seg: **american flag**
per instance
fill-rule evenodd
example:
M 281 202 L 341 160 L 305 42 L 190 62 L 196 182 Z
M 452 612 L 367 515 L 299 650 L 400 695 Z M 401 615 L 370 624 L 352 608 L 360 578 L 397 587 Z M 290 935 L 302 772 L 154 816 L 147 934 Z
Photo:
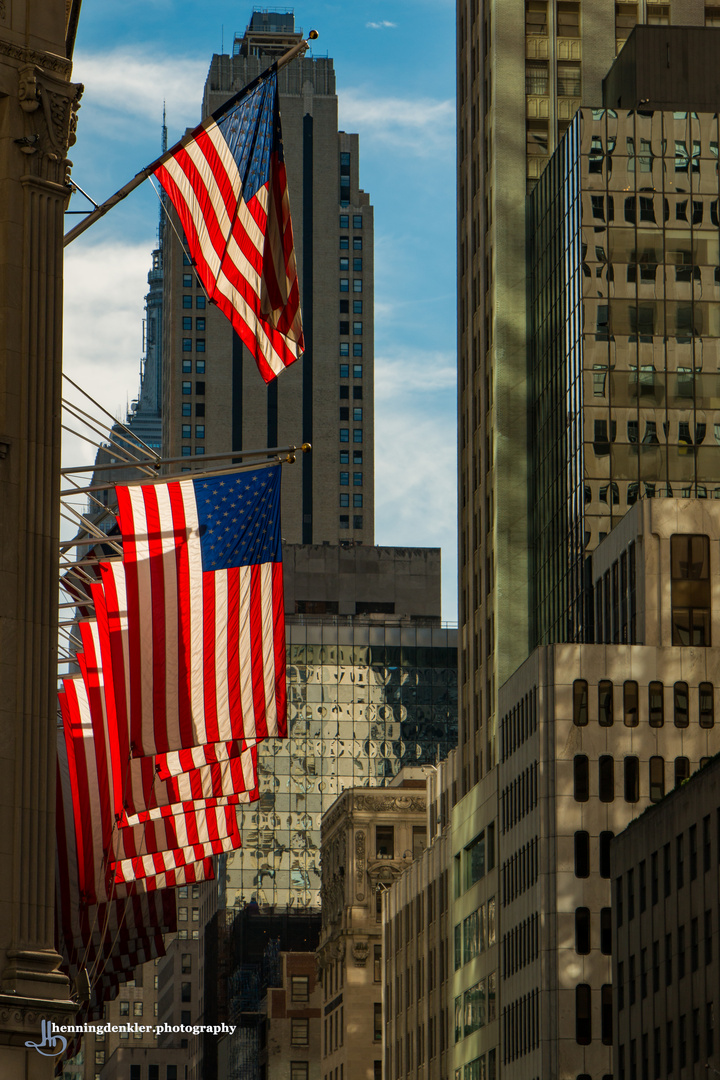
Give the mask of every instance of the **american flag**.
M 101 903 L 136 890 L 158 889 L 213 878 L 211 855 L 241 846 L 234 807 L 210 810 L 127 829 L 117 829 L 110 812 L 109 781 L 102 748 L 96 745 L 93 735 L 88 698 L 82 678 L 64 679 L 64 690 L 59 696 L 63 725 L 58 731 L 58 769 L 64 809 L 63 816 L 75 849 L 81 900 L 86 903 Z M 147 852 L 159 854 L 152 864 L 143 863 L 142 872 L 131 877 L 129 869 L 133 861 Z
M 235 741 L 249 742 L 287 734 L 284 607 L 280 523 L 280 465 L 226 474 L 117 489 L 119 522 L 123 540 L 124 562 L 102 565 L 114 683 L 129 684 L 123 722 L 129 723 L 129 744 L 134 756 L 163 755 L 171 751 Z
M 282 142 L 276 73 L 254 87 L 239 103 L 220 109 L 197 127 L 194 138 L 155 171 L 180 218 L 196 272 L 211 301 L 225 314 L 256 361 L 264 381 L 269 382 L 304 352 L 297 272 Z
M 182 773 L 163 782 L 156 759 L 152 757 L 130 758 L 126 732 L 121 740 L 115 724 L 111 738 L 107 702 L 114 700 L 111 679 L 106 693 L 104 670 L 100 661 L 101 653 L 99 622 L 104 618 L 104 598 L 100 586 L 94 588 L 99 621 L 79 624 L 83 650 L 77 657 L 87 695 L 94 737 L 104 758 L 108 774 L 112 815 L 121 827 L 164 817 L 186 814 L 203 806 L 216 807 L 252 802 L 259 798 L 257 787 L 257 750 L 255 745 L 238 744 L 238 753 L 229 760 L 213 765 L 202 762 L 198 768 L 190 762 Z

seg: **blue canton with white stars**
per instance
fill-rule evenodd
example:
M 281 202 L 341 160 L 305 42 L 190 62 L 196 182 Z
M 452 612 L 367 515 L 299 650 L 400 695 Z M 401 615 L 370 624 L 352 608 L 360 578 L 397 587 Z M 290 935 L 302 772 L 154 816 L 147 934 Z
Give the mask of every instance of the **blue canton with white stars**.
M 202 478 L 193 481 L 199 526 L 203 571 L 215 571 L 261 563 L 282 561 L 280 515 L 281 465 L 221 476 Z

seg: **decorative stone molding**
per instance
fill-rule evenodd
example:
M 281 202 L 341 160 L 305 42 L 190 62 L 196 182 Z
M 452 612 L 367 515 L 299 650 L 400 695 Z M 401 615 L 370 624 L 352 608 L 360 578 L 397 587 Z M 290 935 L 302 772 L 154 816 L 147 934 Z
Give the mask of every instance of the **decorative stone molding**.
M 366 843 L 366 835 L 364 831 L 358 830 L 355 835 L 355 857 L 356 895 L 356 899 L 361 902 L 364 900 L 365 894 Z
M 415 796 L 382 794 L 384 795 L 372 795 L 363 793 L 355 795 L 355 810 L 374 812 L 392 812 L 405 813 L 426 811 L 426 799 Z
M 33 157 L 35 162 L 34 171 L 38 177 L 63 184 L 67 183 L 71 163 L 66 158 L 67 149 L 75 143 L 79 102 L 84 89 L 81 83 L 67 83 L 63 78 L 34 64 L 25 64 L 18 72 L 19 85 L 18 94 L 20 107 L 27 117 L 25 124 L 27 134 L 16 141 L 21 152 Z
M 0 54 L 21 63 L 38 65 L 46 70 L 69 76 L 72 69 L 72 61 L 60 55 L 40 52 L 0 39 Z M 2 4 L 6 0 L 0 0 Z
M 365 967 L 369 952 L 369 943 L 360 941 L 353 943 L 352 948 L 353 959 L 356 967 Z

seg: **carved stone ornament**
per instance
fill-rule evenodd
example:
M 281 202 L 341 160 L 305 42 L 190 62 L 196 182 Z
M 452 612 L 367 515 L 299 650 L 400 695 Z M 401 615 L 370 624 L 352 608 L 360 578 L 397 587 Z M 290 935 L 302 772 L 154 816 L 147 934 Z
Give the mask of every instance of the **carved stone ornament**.
M 32 63 L 19 68 L 19 105 L 28 118 L 25 123 L 26 135 L 20 139 L 15 140 L 21 152 L 34 159 L 33 173 L 38 176 L 57 183 L 67 184 L 71 164 L 66 157 L 67 149 L 76 142 L 77 113 L 84 86 L 78 83 L 69 83 L 57 75 Z
M 352 948 L 352 950 L 355 966 L 360 967 L 365 967 L 365 966 L 369 952 L 369 944 L 366 942 L 354 942 Z
M 355 809 L 372 812 L 395 812 L 402 813 L 426 811 L 426 801 L 424 797 L 401 795 L 383 795 L 357 794 L 355 798 Z
M 356 900 L 363 901 L 365 894 L 366 844 L 366 835 L 362 830 L 355 833 L 355 853 L 356 875 Z

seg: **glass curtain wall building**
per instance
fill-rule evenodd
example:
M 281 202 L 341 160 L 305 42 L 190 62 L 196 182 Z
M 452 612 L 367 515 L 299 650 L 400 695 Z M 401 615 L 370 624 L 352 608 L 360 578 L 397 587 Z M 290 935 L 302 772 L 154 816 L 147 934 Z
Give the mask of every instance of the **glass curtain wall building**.
M 320 908 L 320 819 L 341 791 L 350 787 L 387 785 L 404 765 L 434 764 L 457 745 L 457 630 L 440 627 L 439 619 L 403 620 L 333 616 L 287 617 L 289 739 L 260 743 L 258 761 L 261 801 L 244 810 L 241 826 L 244 846 L 225 862 L 221 907 L 257 901 L 260 906 Z
M 530 241 L 532 263 L 531 428 L 535 450 L 532 474 L 532 543 L 536 548 L 533 603 L 534 643 L 593 640 L 594 628 L 591 593 L 583 597 L 583 567 L 589 554 L 639 497 L 720 497 L 720 293 L 718 115 L 709 113 L 581 109 L 531 198 Z

